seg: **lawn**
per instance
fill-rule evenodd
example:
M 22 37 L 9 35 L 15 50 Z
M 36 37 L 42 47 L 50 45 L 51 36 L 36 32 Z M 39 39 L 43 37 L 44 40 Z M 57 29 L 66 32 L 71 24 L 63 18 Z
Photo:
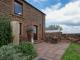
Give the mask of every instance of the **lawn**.
M 64 54 L 61 60 L 80 60 L 80 44 L 72 43 L 71 43 L 69 47 Z

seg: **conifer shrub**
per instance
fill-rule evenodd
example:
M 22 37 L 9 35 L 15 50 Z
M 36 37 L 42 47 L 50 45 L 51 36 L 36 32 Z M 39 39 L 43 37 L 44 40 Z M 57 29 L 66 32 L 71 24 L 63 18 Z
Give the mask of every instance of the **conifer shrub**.
M 3 16 L 5 17 L 1 16 L 0 17 L 0 46 L 4 45 L 8 45 L 6 44 L 11 43 L 12 37 L 12 33 L 11 29 L 10 18 Z

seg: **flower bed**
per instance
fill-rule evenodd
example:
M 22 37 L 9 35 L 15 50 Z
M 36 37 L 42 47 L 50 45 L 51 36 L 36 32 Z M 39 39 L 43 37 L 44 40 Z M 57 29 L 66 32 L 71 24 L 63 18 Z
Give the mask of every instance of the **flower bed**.
M 22 43 L 19 45 L 15 45 L 11 44 L 2 46 L 0 49 L 0 60 L 30 60 L 34 59 L 37 55 L 37 54 L 33 46 L 33 44 L 29 43 Z

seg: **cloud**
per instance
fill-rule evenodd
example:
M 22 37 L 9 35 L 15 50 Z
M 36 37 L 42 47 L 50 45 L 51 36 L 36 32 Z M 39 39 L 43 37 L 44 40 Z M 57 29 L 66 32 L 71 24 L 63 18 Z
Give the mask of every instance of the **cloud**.
M 33 0 L 33 1 L 38 3 L 48 1 L 46 0 Z
M 80 26 L 72 26 L 62 25 L 63 29 L 63 31 L 61 32 L 66 33 L 80 33 L 80 27 L 79 29 Z
M 59 2 L 58 4 L 54 6 L 48 7 L 46 9 L 42 10 L 45 14 L 46 12 L 46 20 L 49 22 L 50 21 L 54 23 L 55 22 L 61 24 L 59 23 L 63 24 L 67 24 L 68 26 L 69 23 L 73 25 L 80 25 L 79 22 L 80 24 L 80 1 L 75 1 L 77 2 L 71 2 L 64 6 L 63 8 L 59 9 L 57 9 L 61 7 L 61 4 Z
M 65 5 L 64 7 L 60 8 L 61 7 L 61 3 L 59 3 L 50 7 L 45 8 L 47 9 L 42 10 L 46 15 L 46 26 L 47 26 L 51 24 L 58 24 L 62 25 L 64 29 L 63 32 L 80 32 L 80 0 L 72 0 L 72 1 Z M 72 26 L 73 26 L 73 27 L 72 28 Z M 75 27 L 76 27 L 76 28 L 75 29 Z
M 49 0 L 32 0 L 33 2 L 40 3 L 45 2 L 49 2 Z M 51 2 L 56 1 L 61 1 L 59 0 L 54 0 Z
M 61 3 L 57 3 L 56 5 L 53 5 L 49 7 L 47 7 L 44 9 L 41 10 L 48 15 L 47 13 L 49 12 L 49 13 L 60 8 L 62 5 Z
M 78 1 L 76 0 L 70 0 L 73 1 Z

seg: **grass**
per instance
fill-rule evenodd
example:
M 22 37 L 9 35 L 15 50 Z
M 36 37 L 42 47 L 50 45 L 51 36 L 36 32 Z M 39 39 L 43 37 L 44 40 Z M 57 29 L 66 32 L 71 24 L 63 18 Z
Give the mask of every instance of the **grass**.
M 64 54 L 61 60 L 80 60 L 80 44 L 72 43 L 71 43 L 69 47 Z

